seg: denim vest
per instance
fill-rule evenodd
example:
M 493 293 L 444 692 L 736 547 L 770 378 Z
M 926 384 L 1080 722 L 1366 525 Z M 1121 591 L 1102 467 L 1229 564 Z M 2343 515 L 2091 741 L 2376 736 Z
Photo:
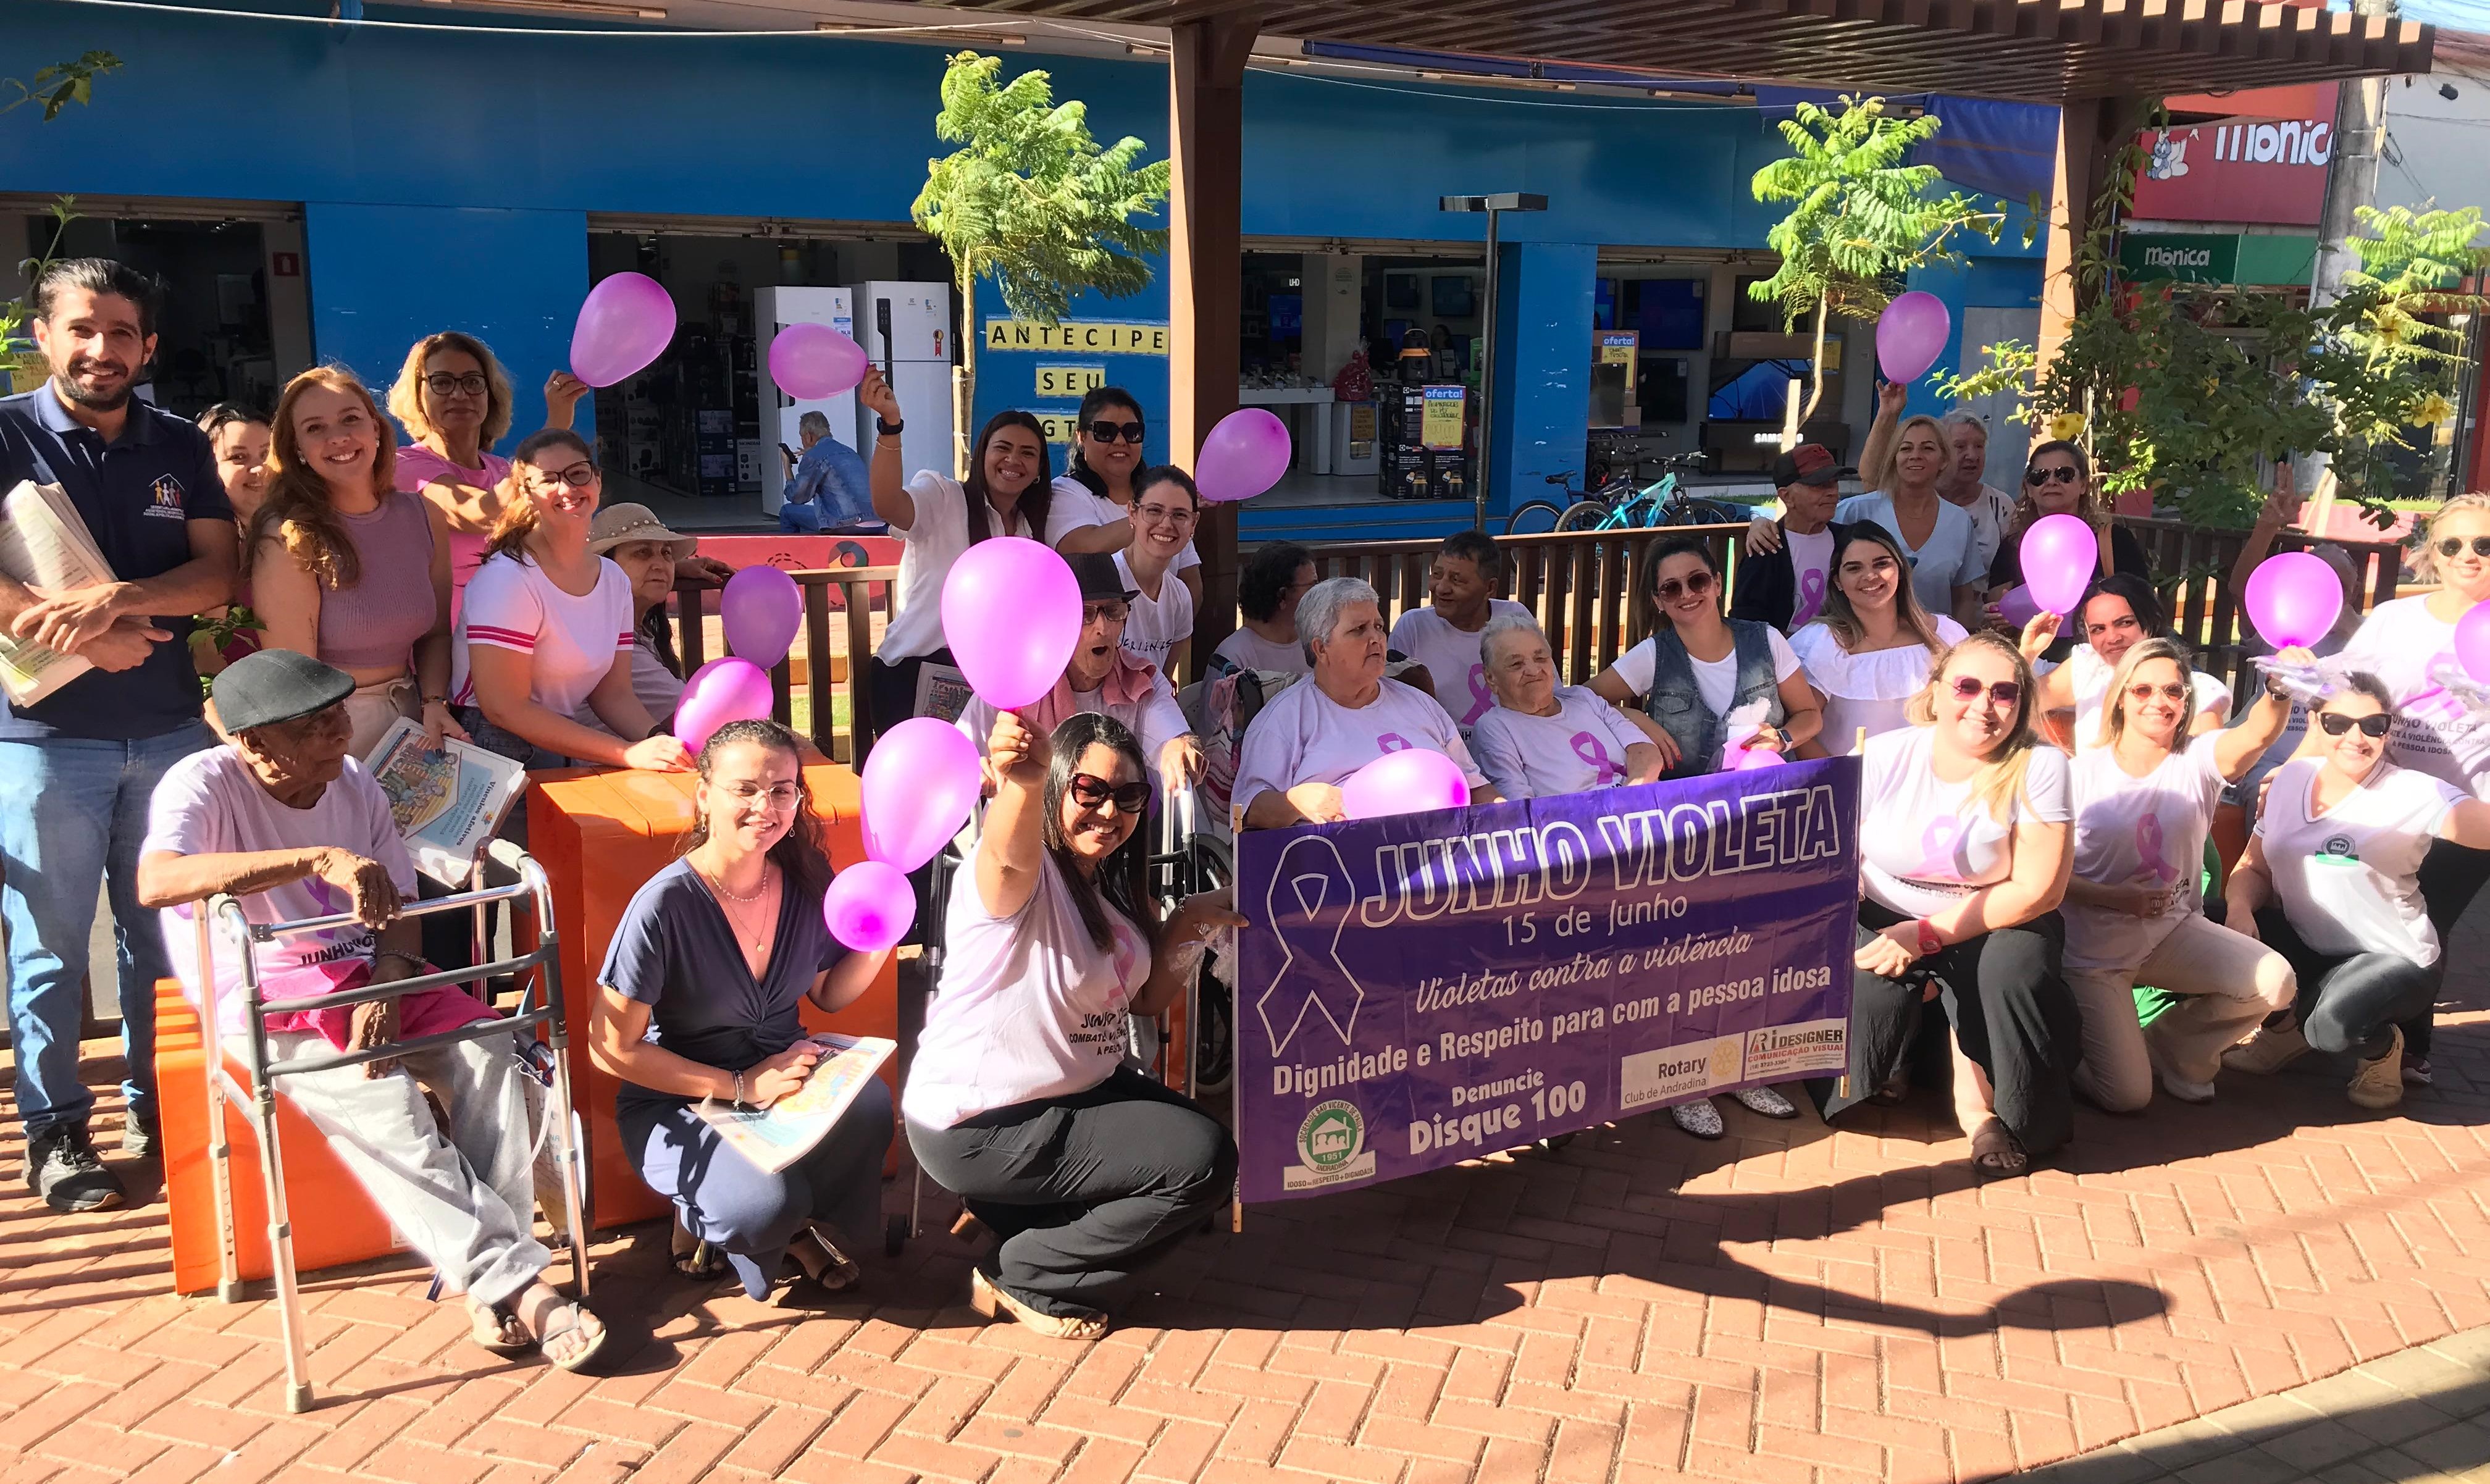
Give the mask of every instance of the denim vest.
M 1655 669 L 1646 704 L 1647 714 L 1669 734 L 1678 746 L 1679 762 L 1662 775 L 1667 778 L 1694 776 L 1712 771 L 1725 741 L 1725 716 L 1710 712 L 1699 692 L 1690 655 L 1672 628 L 1664 628 L 1655 635 Z M 1725 620 L 1733 637 L 1737 679 L 1731 711 L 1769 697 L 1771 704 L 1764 719 L 1777 728 L 1784 719 L 1767 625 L 1744 620 Z

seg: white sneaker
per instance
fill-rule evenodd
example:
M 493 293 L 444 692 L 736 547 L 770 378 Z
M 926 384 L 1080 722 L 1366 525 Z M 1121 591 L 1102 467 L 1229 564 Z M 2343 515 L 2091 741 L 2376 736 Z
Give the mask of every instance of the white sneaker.
M 2397 1106 L 2405 1095 L 2401 1068 L 2403 1038 L 2399 1027 L 2390 1027 L 2390 1046 L 2376 1060 L 2360 1060 L 2356 1073 L 2347 1086 L 2347 1095 L 2354 1104 L 2367 1110 L 2382 1111 Z
M 2148 1030 L 2145 1034 L 2148 1059 L 2164 1092 L 2175 1100 L 2193 1105 L 2209 1104 L 2215 1098 L 2215 1088 L 2210 1081 L 2198 1081 L 2182 1076 L 2170 1063 L 2159 1040 Z
M 2221 1060 L 2224 1067 L 2244 1073 L 2266 1075 L 2278 1071 L 2306 1053 L 2310 1049 L 2300 1029 L 2295 1025 L 2279 1030 L 2261 1028 L 2245 1041 L 2227 1050 Z

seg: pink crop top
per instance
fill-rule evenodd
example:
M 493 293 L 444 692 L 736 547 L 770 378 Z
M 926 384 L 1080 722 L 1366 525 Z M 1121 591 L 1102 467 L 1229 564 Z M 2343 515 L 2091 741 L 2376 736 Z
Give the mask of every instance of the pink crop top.
M 318 626 L 319 658 L 345 669 L 410 668 L 412 646 L 432 630 L 439 613 L 431 576 L 433 533 L 424 502 L 417 495 L 392 491 L 374 512 L 340 517 L 360 559 L 361 578 L 353 587 L 322 592 Z

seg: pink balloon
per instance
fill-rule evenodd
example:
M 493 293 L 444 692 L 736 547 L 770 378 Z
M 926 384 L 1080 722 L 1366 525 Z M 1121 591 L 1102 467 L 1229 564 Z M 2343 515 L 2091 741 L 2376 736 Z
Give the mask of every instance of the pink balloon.
M 2478 684 L 2490 684 L 2490 601 L 2474 605 L 2457 623 L 2453 643 L 2456 655 L 2465 671 Z
M 1469 802 L 1469 786 L 1460 767 L 1444 754 L 1420 747 L 1407 747 L 1388 753 L 1361 768 L 1341 785 L 1344 811 L 1349 819 L 1362 820 L 1397 814 L 1463 807 Z
M 903 721 L 879 737 L 867 758 L 860 779 L 863 832 L 867 857 L 908 872 L 928 863 L 966 823 L 982 788 L 979 747 L 956 727 L 927 715 Z
M 1780 753 L 1768 748 L 1739 748 L 1729 771 L 1753 771 L 1782 765 L 1787 761 Z
M 1879 366 L 1888 380 L 1903 384 L 1924 375 L 1942 354 L 1951 335 L 1951 316 L 1943 301 L 1925 291 L 1910 291 L 1894 299 L 1880 316 L 1875 330 Z
M 815 400 L 835 396 L 859 385 L 870 364 L 865 352 L 852 338 L 825 325 L 803 321 L 779 330 L 768 346 L 767 360 L 772 381 L 796 400 Z
M 2018 586 L 2012 589 L 1999 599 L 1998 605 L 2001 617 L 2009 624 L 2018 628 L 2026 625 L 2042 610 L 2038 603 L 2029 586 Z
M 664 287 L 647 276 L 625 271 L 601 279 L 590 290 L 576 320 L 570 354 L 572 372 L 591 387 L 607 387 L 621 382 L 654 362 L 672 340 L 678 322 L 676 306 Z
M 801 597 L 797 584 L 783 569 L 765 564 L 742 568 L 728 580 L 720 598 L 720 614 L 725 639 L 732 654 L 766 669 L 786 658 L 801 621 Z
M 1015 711 L 1047 696 L 1063 674 L 1080 640 L 1084 610 L 1078 583 L 1062 556 L 1038 541 L 1018 538 L 998 538 L 974 544 L 954 563 L 944 582 L 941 602 L 943 635 L 962 672 L 979 697 L 999 711 Z
M 2041 611 L 2071 615 L 2092 582 L 2099 560 L 2099 541 L 2093 528 L 2074 514 L 2059 513 L 2042 516 L 2026 531 L 2019 549 L 2021 569 L 2032 599 Z
M 1251 407 L 1237 410 L 1219 421 L 1203 441 L 1194 473 L 1203 501 L 1213 503 L 1237 502 L 1257 496 L 1274 486 L 1288 469 L 1292 446 L 1286 423 L 1264 408 Z
M 905 873 L 889 863 L 868 859 L 838 870 L 825 893 L 823 910 L 825 926 L 836 941 L 854 951 L 870 952 L 887 949 L 897 945 L 912 923 L 915 908 L 914 892 Z
M 2339 617 L 2343 601 L 2341 579 L 2322 559 L 2303 550 L 2271 555 L 2252 571 L 2243 594 L 2243 603 L 2256 631 L 2274 649 L 2310 646 L 2328 633 Z
M 705 663 L 686 681 L 675 713 L 674 734 L 686 747 L 697 754 L 716 730 L 732 721 L 768 717 L 773 700 L 768 673 L 744 658 L 724 657 Z

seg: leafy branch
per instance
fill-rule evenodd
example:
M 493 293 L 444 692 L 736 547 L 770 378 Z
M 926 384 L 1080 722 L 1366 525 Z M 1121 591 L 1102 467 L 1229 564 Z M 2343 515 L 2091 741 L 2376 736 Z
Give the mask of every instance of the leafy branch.
M 14 77 L 0 77 L 0 94 L 14 93 L 0 104 L 0 115 L 33 102 L 42 102 L 43 122 L 53 121 L 70 103 L 89 104 L 94 80 L 100 75 L 119 70 L 124 64 L 112 51 L 92 48 L 75 60 L 43 67 L 33 74 L 31 81 Z

